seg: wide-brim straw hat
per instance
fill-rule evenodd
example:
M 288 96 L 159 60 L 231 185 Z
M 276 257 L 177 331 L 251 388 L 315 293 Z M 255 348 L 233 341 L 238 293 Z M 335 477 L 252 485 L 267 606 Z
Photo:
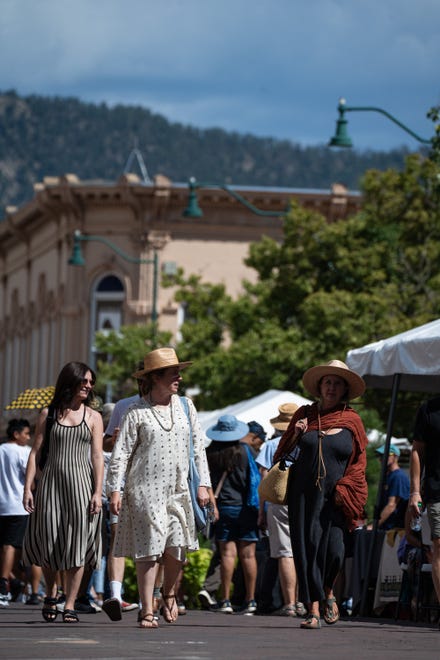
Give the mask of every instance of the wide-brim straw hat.
M 348 399 L 354 399 L 360 396 L 364 393 L 366 386 L 364 380 L 357 373 L 353 371 L 343 362 L 339 360 L 332 360 L 325 364 L 318 365 L 307 370 L 303 376 L 303 383 L 306 390 L 313 396 L 320 397 L 319 386 L 319 382 L 324 376 L 331 375 L 335 375 L 340 377 L 346 381 L 348 385 Z
M 226 414 L 220 417 L 215 425 L 209 428 L 206 432 L 207 437 L 215 441 L 237 441 L 243 438 L 249 433 L 249 425 L 238 420 L 235 416 Z
M 177 366 L 182 369 L 192 364 L 192 361 L 180 362 L 174 349 L 170 347 L 163 347 L 154 350 L 147 354 L 144 359 L 144 368 L 133 373 L 132 377 L 139 379 L 152 372 L 162 369 Z
M 278 416 L 271 419 L 270 420 L 271 425 L 277 430 L 283 431 L 287 429 L 294 414 L 298 408 L 298 405 L 294 403 L 283 403 L 278 408 L 279 412 Z

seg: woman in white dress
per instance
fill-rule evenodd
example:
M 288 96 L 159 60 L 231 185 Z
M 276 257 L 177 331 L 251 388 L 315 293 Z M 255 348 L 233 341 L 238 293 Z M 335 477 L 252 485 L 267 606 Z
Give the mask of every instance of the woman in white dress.
M 190 446 L 190 432 L 193 440 L 195 460 L 200 476 L 198 499 L 200 506 L 206 506 L 209 501 L 208 489 L 211 485 L 202 432 L 194 405 L 188 400 L 188 417 L 177 393 L 182 378 L 180 372 L 191 362 L 180 362 L 173 348 L 159 348 L 149 353 L 144 360 L 144 368 L 132 375 L 141 381 L 142 400 L 129 408 L 124 416 L 108 468 L 107 487 L 112 513 L 120 515 L 114 550 L 115 556 L 132 556 L 136 563 L 138 586 L 142 607 L 138 624 L 143 628 L 156 628 L 158 624 L 152 613 L 153 593 L 157 562 L 164 565 L 164 578 L 162 590 L 162 614 L 167 622 L 172 623 L 177 619 L 178 613 L 175 590 L 175 584 L 187 552 L 198 549 L 197 533 L 188 485 Z M 120 489 L 125 478 L 124 494 L 121 500 Z

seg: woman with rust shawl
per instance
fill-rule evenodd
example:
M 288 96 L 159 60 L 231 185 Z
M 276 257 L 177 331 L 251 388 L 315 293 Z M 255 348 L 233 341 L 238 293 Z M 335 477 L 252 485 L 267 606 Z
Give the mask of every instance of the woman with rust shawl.
M 335 581 L 344 561 L 344 535 L 347 530 L 352 531 L 362 517 L 367 498 L 367 485 L 365 475 L 367 437 L 360 417 L 348 404 L 349 400 L 361 396 L 366 388 L 362 378 L 339 360 L 333 360 L 326 364 L 315 366 L 305 372 L 303 382 L 307 391 L 320 401 L 311 405 L 303 406 L 297 410 L 281 440 L 274 458 L 275 462 L 298 447 L 299 451 L 295 465 L 290 471 L 288 489 L 288 503 L 291 538 L 299 588 L 299 600 L 307 604 L 308 613 L 300 627 L 306 629 L 320 629 L 320 603 L 326 624 L 335 624 L 339 618 L 339 612 L 333 590 Z

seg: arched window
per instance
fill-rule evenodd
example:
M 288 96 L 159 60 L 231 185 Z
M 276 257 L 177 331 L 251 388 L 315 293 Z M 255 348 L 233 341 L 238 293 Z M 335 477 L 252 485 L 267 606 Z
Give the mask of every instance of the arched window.
M 113 330 L 118 332 L 123 322 L 123 308 L 126 295 L 124 286 L 121 280 L 116 275 L 108 274 L 97 279 L 92 291 L 91 304 L 90 324 L 91 335 L 90 339 L 91 353 L 89 360 L 92 368 L 96 367 L 97 356 L 94 347 L 94 339 L 96 331 L 109 331 Z

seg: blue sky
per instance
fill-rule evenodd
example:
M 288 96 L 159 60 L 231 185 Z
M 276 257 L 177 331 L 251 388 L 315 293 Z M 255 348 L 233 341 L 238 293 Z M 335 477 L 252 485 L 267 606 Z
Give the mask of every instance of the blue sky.
M 325 144 L 334 130 L 339 96 L 345 97 L 349 105 L 382 107 L 425 139 L 433 135 L 433 124 L 426 117 L 427 109 L 440 103 L 440 1 L 432 0 L 160 0 L 0 0 L 0 91 L 14 89 L 20 94 L 74 96 L 86 101 L 140 105 L 165 116 L 170 120 L 203 128 L 220 127 L 226 130 L 290 140 L 304 146 Z M 358 148 L 388 149 L 404 145 L 417 150 L 418 143 L 383 116 L 373 113 L 349 113 L 349 134 Z

